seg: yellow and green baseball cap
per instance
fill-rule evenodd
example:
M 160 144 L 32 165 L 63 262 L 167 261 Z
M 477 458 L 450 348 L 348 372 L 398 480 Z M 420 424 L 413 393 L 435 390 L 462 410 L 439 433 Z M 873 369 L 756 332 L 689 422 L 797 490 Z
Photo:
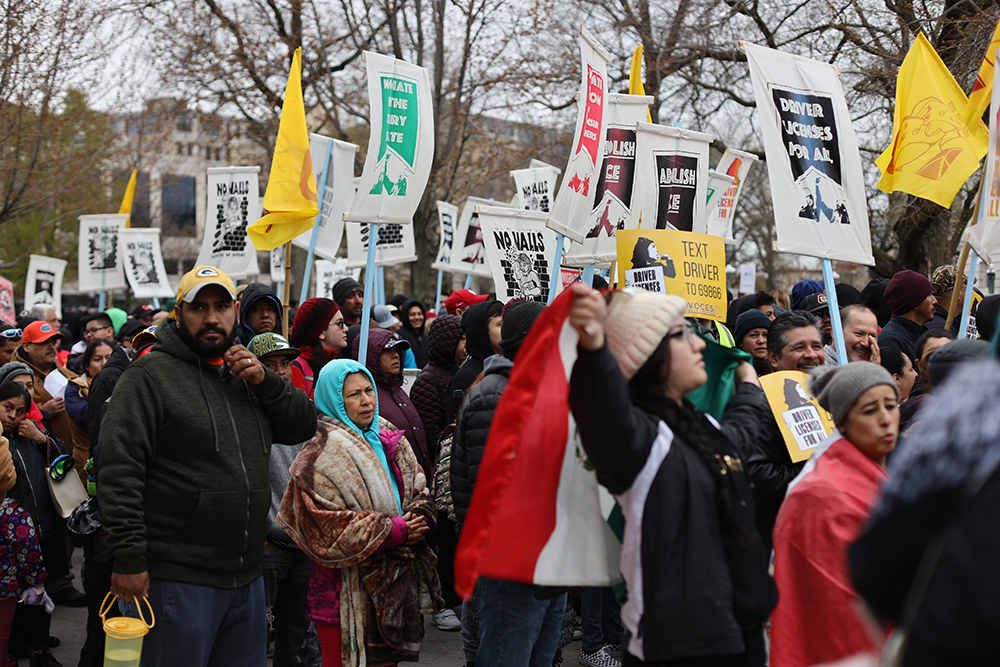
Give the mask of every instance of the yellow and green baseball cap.
M 178 287 L 176 302 L 190 303 L 202 288 L 208 285 L 217 285 L 225 289 L 235 301 L 236 289 L 231 278 L 220 270 L 215 267 L 205 265 L 193 268 L 183 276 Z

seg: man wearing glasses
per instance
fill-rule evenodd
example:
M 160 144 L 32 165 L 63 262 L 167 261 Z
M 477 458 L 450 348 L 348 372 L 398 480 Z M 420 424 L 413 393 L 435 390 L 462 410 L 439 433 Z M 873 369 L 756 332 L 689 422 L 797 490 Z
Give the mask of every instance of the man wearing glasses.
M 82 366 L 82 358 L 87 346 L 95 340 L 100 339 L 114 343 L 114 328 L 111 318 L 103 312 L 92 316 L 88 319 L 84 319 L 82 334 L 82 339 L 73 345 L 66 363 L 67 368 L 77 374 L 81 374 L 85 371 Z

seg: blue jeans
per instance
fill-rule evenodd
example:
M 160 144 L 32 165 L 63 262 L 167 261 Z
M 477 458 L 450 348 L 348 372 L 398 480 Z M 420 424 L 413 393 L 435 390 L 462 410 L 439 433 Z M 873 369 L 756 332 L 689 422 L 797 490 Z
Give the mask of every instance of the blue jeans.
M 155 625 L 143 641 L 142 667 L 263 667 L 267 664 L 265 602 L 263 579 L 259 577 L 252 582 L 236 589 L 218 588 L 179 582 L 151 579 L 149 590 L 149 600 L 156 618 Z
M 566 606 L 566 593 L 551 599 L 541 600 L 535 598 L 535 587 L 520 583 L 481 578 L 476 589 L 477 607 L 480 629 L 480 641 L 476 663 L 477 667 L 551 667 L 556 652 L 562 621 Z
M 593 653 L 599 651 L 605 644 L 621 644 L 624 631 L 620 619 L 620 606 L 612 588 L 595 588 L 585 589 L 581 596 L 582 651 L 586 653 Z

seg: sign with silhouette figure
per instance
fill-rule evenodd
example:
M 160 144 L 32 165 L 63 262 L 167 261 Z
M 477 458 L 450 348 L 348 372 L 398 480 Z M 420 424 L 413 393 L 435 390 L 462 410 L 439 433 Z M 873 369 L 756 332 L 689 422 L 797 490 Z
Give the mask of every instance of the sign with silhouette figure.
M 760 378 L 760 382 L 793 463 L 804 461 L 810 457 L 814 449 L 833 431 L 834 425 L 829 414 L 808 391 L 808 374 L 798 371 L 782 371 L 769 374 Z
M 641 230 L 622 230 L 616 235 L 618 252 L 617 261 L 620 285 L 680 296 L 688 302 L 687 316 L 724 321 L 726 316 L 725 247 L 722 238 L 707 235 L 671 230 Z
M 557 234 L 546 226 L 546 215 L 542 212 L 529 211 L 508 207 L 476 206 L 476 212 L 481 225 L 484 245 L 494 282 L 497 299 L 505 302 L 516 298 L 548 303 L 552 272 L 559 269 L 552 266 Z M 561 289 L 561 281 L 557 281 L 557 286 Z
M 168 298 L 175 295 L 176 291 L 172 289 L 167 277 L 160 246 L 160 228 L 134 228 L 121 230 L 119 234 L 120 247 L 126 277 L 136 298 Z
M 122 260 L 120 255 L 118 237 L 129 216 L 121 214 L 107 215 L 83 215 L 79 217 L 78 275 L 80 292 L 90 292 L 124 288 L 126 283 Z
M 435 261 L 432 265 L 433 270 L 450 271 L 450 264 L 454 246 L 455 230 L 458 217 L 458 207 L 446 202 L 438 200 L 437 207 L 439 222 L 439 248 Z
M 777 238 L 777 251 L 874 266 L 870 236 L 864 175 L 856 138 L 836 66 L 744 42 L 759 114 L 771 190 Z
M 638 202 L 641 207 L 642 220 L 639 226 L 645 229 L 676 230 L 691 232 L 701 213 L 707 207 L 707 181 L 709 150 L 713 137 L 699 132 L 639 122 L 636 135 L 637 151 L 636 168 L 638 172 L 636 178 Z
M 29 258 L 29 263 L 25 283 L 24 308 L 28 309 L 37 304 L 50 304 L 57 313 L 62 312 L 61 291 L 65 269 L 67 264 L 67 260 L 32 254 Z

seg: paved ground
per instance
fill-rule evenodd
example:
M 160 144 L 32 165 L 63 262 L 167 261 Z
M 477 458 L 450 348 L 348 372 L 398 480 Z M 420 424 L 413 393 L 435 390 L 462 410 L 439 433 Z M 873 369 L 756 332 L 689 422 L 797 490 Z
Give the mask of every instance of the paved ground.
M 52 634 L 61 639 L 61 645 L 52 651 L 54 656 L 66 667 L 76 667 L 79 659 L 79 653 L 85 639 L 87 610 L 83 608 L 72 608 L 57 606 L 53 614 Z M 429 667 L 463 667 L 464 661 L 460 632 L 441 632 L 425 621 L 426 635 L 420 651 L 420 664 Z M 574 642 L 563 650 L 564 659 L 563 666 L 570 667 L 577 665 L 580 647 L 580 642 Z M 74 553 L 73 564 L 76 577 L 75 584 L 78 589 L 83 589 L 79 579 L 83 550 L 77 549 Z M 28 662 L 24 660 L 20 663 L 24 665 Z

